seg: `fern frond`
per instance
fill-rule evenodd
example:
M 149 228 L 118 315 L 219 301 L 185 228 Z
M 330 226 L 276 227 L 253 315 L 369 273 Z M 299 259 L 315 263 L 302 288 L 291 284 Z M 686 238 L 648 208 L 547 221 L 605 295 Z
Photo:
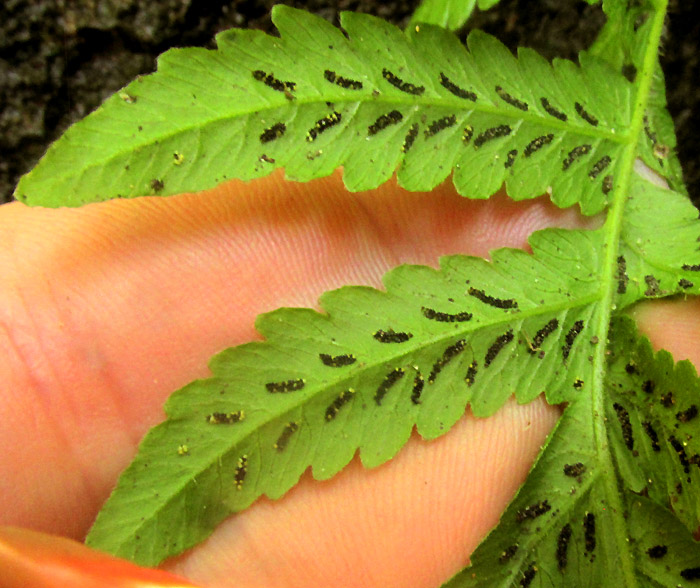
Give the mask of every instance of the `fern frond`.
M 168 420 L 148 433 L 133 464 L 127 469 L 88 537 L 89 544 L 150 566 L 204 539 L 224 517 L 245 508 L 261 495 L 280 498 L 310 466 L 316 479 L 327 479 L 342 469 L 358 450 L 364 465 L 374 468 L 394 456 L 415 428 L 426 440 L 444 434 L 462 416 L 468 403 L 477 417 L 493 414 L 513 393 L 522 404 L 545 392 L 550 403 L 566 402 L 586 393 L 592 382 L 591 350 L 603 340 L 596 332 L 596 315 L 602 291 L 599 279 L 601 232 L 551 230 L 535 233 L 530 240 L 534 255 L 507 249 L 493 251 L 493 262 L 461 256 L 442 258 L 440 271 L 420 266 L 400 266 L 384 276 L 385 292 L 366 287 L 348 287 L 324 294 L 319 302 L 326 315 L 307 309 L 281 309 L 260 317 L 255 325 L 266 341 L 246 344 L 219 354 L 211 363 L 212 378 L 194 382 L 173 395 L 166 405 Z M 186 445 L 186 457 L 177 449 Z
M 111 198 L 201 190 L 233 178 L 248 180 L 266 175 L 283 166 L 289 179 L 305 181 L 326 175 L 343 165 L 345 184 L 350 191 L 374 189 L 398 171 L 399 184 L 410 190 L 431 190 L 451 174 L 459 194 L 486 199 L 505 182 L 509 193 L 515 199 L 532 198 L 548 191 L 558 207 L 579 204 L 584 215 L 600 212 L 606 205 L 624 146 L 637 139 L 629 134 L 633 85 L 601 59 L 583 54 L 580 68 L 568 61 L 556 60 L 551 65 L 531 50 L 521 49 L 517 60 L 498 40 L 478 31 L 470 34 L 468 52 L 449 31 L 426 25 L 404 32 L 374 17 L 344 12 L 340 21 L 348 36 L 318 17 L 279 4 L 272 13 L 282 38 L 268 36 L 256 31 L 228 31 L 217 36 L 218 50 L 189 49 L 169 51 L 160 58 L 158 73 L 138 79 L 65 134 L 18 186 L 15 195 L 24 203 L 74 205 Z

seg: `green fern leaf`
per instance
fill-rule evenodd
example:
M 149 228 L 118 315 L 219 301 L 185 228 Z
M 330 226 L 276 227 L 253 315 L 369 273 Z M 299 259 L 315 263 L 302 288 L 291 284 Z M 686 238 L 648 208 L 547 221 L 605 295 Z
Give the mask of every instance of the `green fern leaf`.
M 604 391 L 579 396 L 566 410 L 526 482 L 493 531 L 472 556 L 472 565 L 445 585 L 450 588 L 494 586 L 565 586 L 573 588 L 596 586 L 685 586 L 700 575 L 700 546 L 693 538 L 700 515 L 696 486 L 700 483 L 700 441 L 697 423 L 700 382 L 692 364 L 686 361 L 674 365 L 669 352 L 653 353 L 648 340 L 638 337 L 631 320 L 615 320 Z M 612 424 L 603 428 L 604 418 Z
M 432 439 L 446 432 L 462 416 L 468 403 L 476 416 L 489 416 L 514 393 L 520 403 L 529 402 L 546 390 L 550 403 L 566 402 L 581 394 L 586 381 L 592 382 L 593 365 L 588 358 L 599 339 L 597 314 L 602 292 L 599 279 L 602 232 L 547 230 L 531 236 L 532 256 L 518 250 L 494 250 L 491 261 L 460 256 L 442 258 L 440 271 L 420 266 L 402 266 L 385 275 L 386 293 L 367 287 L 348 287 L 325 294 L 319 302 L 327 315 L 306 309 L 281 309 L 259 318 L 256 327 L 267 341 L 247 344 L 219 354 L 210 365 L 214 377 L 193 383 L 173 395 L 166 405 L 168 420 L 148 433 L 133 464 L 127 469 L 88 537 L 89 544 L 150 566 L 204 539 L 225 516 L 243 509 L 263 494 L 275 499 L 285 493 L 311 465 L 315 479 L 327 479 L 342 469 L 359 449 L 362 462 L 369 468 L 385 463 L 405 444 L 414 426 L 423 438 Z M 177 449 L 186 446 L 187 456 Z
M 138 79 L 69 131 L 52 147 L 38 166 L 20 181 L 15 194 L 20 201 L 42 205 L 75 205 L 108 198 L 202 190 L 232 178 L 253 179 L 283 166 L 289 179 L 305 181 L 328 174 L 343 165 L 345 185 L 352 191 L 372 189 L 389 179 L 398 168 L 399 184 L 411 190 L 431 190 L 451 174 L 459 193 L 485 199 L 504 183 L 514 199 L 532 198 L 548 191 L 558 207 L 579 204 L 584 214 L 596 214 L 606 206 L 612 178 L 617 175 L 623 150 L 631 140 L 632 84 L 601 59 L 583 53 L 580 68 L 562 59 L 550 64 L 531 50 L 521 49 L 518 60 L 497 40 L 476 30 L 468 39 L 469 53 L 449 32 L 428 25 L 407 33 L 368 15 L 343 13 L 341 21 L 350 38 L 320 18 L 280 5 L 272 13 L 282 39 L 251 31 L 230 31 L 217 36 L 219 51 L 192 49 L 170 51 L 160 58 L 158 73 Z

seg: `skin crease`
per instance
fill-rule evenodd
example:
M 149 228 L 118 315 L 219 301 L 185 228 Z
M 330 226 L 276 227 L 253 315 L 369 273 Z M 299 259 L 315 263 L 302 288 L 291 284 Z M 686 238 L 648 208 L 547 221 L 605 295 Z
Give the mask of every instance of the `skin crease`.
M 258 337 L 253 328 L 255 315 L 282 306 L 314 306 L 321 292 L 350 283 L 380 287 L 382 273 L 403 262 L 436 266 L 439 255 L 462 253 L 485 256 L 495 246 L 523 247 L 531 231 L 548 226 L 574 227 L 599 221 L 581 219 L 574 210 L 560 211 L 543 199 L 514 203 L 500 195 L 486 201 L 470 201 L 457 196 L 449 182 L 430 193 L 407 193 L 391 182 L 374 191 L 351 195 L 343 189 L 340 174 L 305 184 L 286 183 L 280 173 L 252 183 L 233 182 L 201 194 L 107 202 L 78 209 L 34 210 L 17 203 L 0 206 L 0 358 L 0 443 L 4 473 L 0 480 L 0 522 L 81 539 L 148 428 L 163 419 L 162 405 L 169 393 L 195 378 L 207 376 L 206 361 L 217 351 Z M 336 478 L 319 484 L 307 472 L 300 484 L 277 503 L 265 499 L 221 525 L 208 541 L 167 566 L 195 581 L 210 586 L 404 586 L 413 588 L 437 586 L 465 564 L 474 547 L 495 523 L 529 468 L 559 413 L 539 400 L 525 407 L 511 402 L 489 420 L 466 416 L 446 435 L 429 443 L 414 436 L 395 460 L 368 472 L 356 459 Z M 688 325 L 698 326 L 696 303 L 673 302 L 665 311 L 670 317 L 685 313 L 673 327 L 689 334 Z M 653 309 L 641 306 L 638 315 L 656 345 L 668 322 L 655 322 L 657 301 Z M 700 360 L 694 338 L 688 335 L 685 358 Z M 673 340 L 662 345 L 675 352 Z

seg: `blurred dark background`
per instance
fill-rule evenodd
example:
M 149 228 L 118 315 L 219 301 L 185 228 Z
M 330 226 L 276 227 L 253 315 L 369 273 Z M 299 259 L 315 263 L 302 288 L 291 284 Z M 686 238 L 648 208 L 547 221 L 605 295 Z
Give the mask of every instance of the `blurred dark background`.
M 196 45 L 214 48 L 214 34 L 235 26 L 273 31 L 269 12 L 275 1 L 267 0 L 6 0 L 0 4 L 0 203 L 9 200 L 19 177 L 31 168 L 55 139 L 71 124 L 80 119 L 139 74 L 155 71 L 156 57 L 169 48 Z M 513 49 L 519 45 L 532 47 L 550 59 L 556 56 L 571 58 L 592 42 L 604 19 L 600 8 L 572 0 L 502 0 L 494 9 L 474 15 L 469 25 L 494 34 Z M 685 180 L 695 204 L 700 204 L 700 123 L 698 83 L 700 79 L 700 23 L 692 10 L 694 3 L 671 0 L 663 59 L 669 106 L 678 134 L 678 152 L 684 168 Z M 282 3 L 312 11 L 337 25 L 339 11 L 348 10 L 370 13 L 404 27 L 420 0 L 302 0 Z

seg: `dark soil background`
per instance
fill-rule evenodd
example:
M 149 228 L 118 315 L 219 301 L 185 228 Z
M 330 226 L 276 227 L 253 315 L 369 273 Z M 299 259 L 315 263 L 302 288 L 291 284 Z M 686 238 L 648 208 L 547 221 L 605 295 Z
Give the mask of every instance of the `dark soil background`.
M 270 17 L 271 0 L 5 0 L 0 5 L 0 203 L 9 200 L 18 178 L 32 167 L 51 143 L 72 123 L 84 117 L 106 98 L 138 75 L 154 71 L 157 56 L 169 48 L 196 45 L 214 48 L 214 34 L 230 27 L 258 28 L 273 33 Z M 577 52 L 591 43 L 604 19 L 600 9 L 575 0 L 503 0 L 492 10 L 475 14 L 469 24 L 494 34 L 512 48 L 529 45 L 550 59 L 556 56 L 575 58 Z M 692 11 L 694 3 L 671 0 L 663 65 L 667 80 L 669 107 L 677 128 L 679 155 L 685 171 L 685 181 L 696 204 L 700 203 L 700 115 L 698 107 L 700 102 L 700 23 Z M 302 0 L 283 3 L 312 11 L 337 25 L 339 11 L 348 10 L 370 13 L 404 27 L 419 0 Z

